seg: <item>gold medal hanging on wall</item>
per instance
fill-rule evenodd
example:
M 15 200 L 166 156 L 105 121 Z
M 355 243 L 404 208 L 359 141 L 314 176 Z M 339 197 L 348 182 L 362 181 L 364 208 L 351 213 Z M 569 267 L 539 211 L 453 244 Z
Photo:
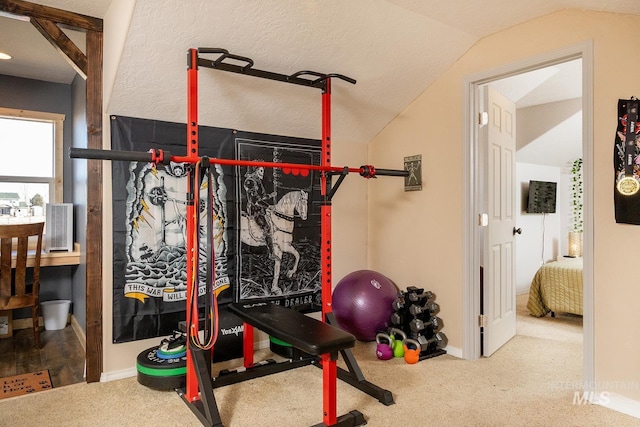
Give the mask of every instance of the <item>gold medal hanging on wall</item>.
M 629 196 L 636 194 L 640 189 L 640 182 L 634 177 L 628 177 L 623 174 L 618 179 L 616 186 L 617 189 L 622 195 Z

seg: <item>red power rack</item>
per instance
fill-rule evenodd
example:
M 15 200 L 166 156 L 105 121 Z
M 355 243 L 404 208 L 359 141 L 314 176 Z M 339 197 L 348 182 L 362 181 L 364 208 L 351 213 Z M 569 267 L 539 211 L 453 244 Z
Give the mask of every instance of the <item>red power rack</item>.
M 201 175 L 200 168 L 207 169 L 211 164 L 301 169 L 320 171 L 321 197 L 321 276 L 322 324 L 337 325 L 332 310 L 332 277 L 331 264 L 332 224 L 331 199 L 342 182 L 349 173 L 356 173 L 365 178 L 381 176 L 408 176 L 407 170 L 378 169 L 369 164 L 356 168 L 331 166 L 331 81 L 336 78 L 355 85 L 355 80 L 340 74 L 326 74 L 310 71 L 303 71 L 287 75 L 255 69 L 252 59 L 232 54 L 221 48 L 190 48 L 188 52 L 187 90 L 188 106 L 186 155 L 180 157 L 159 149 L 145 153 L 71 148 L 69 157 L 78 158 L 131 161 L 144 161 L 166 164 L 170 161 L 198 165 L 188 169 L 186 220 L 187 284 L 187 296 L 196 292 L 199 251 L 195 230 L 199 228 L 196 212 Z M 320 89 L 322 93 L 321 165 L 262 162 L 200 157 L 198 133 L 198 67 L 204 67 Z M 331 351 L 309 357 L 301 357 L 283 364 L 261 363 L 253 364 L 253 327 L 244 318 L 244 368 L 215 378 L 211 374 L 211 358 L 213 347 L 195 346 L 192 339 L 188 339 L 186 387 L 178 392 L 203 424 L 209 426 L 223 426 L 213 392 L 216 388 L 311 364 L 318 366 L 323 372 L 323 422 L 318 426 L 353 426 L 367 423 L 362 414 L 356 410 L 339 417 L 336 413 L 336 383 L 338 378 L 374 397 L 387 406 L 394 403 L 391 392 L 374 385 L 366 380 L 349 348 L 328 345 Z M 187 299 L 187 334 L 192 336 L 200 333 L 197 308 Z M 342 369 L 336 365 L 338 350 L 348 369 Z M 205 327 L 205 336 L 207 340 L 213 332 Z M 301 315 L 293 310 L 283 309 L 296 315 Z M 334 184 L 333 176 L 338 177 Z M 214 291 L 207 286 L 208 292 Z

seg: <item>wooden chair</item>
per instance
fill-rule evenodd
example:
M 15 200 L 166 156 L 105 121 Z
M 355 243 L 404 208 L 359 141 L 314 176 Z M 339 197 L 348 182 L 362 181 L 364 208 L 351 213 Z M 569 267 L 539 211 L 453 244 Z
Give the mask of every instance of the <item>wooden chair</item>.
M 44 222 L 25 224 L 10 224 L 0 225 L 0 310 L 12 310 L 22 308 L 31 307 L 36 348 L 39 347 L 39 324 L 38 319 L 40 263 Z M 27 257 L 29 251 L 29 240 L 30 236 L 37 237 L 34 256 L 29 259 L 29 266 L 33 269 L 32 280 L 27 282 Z

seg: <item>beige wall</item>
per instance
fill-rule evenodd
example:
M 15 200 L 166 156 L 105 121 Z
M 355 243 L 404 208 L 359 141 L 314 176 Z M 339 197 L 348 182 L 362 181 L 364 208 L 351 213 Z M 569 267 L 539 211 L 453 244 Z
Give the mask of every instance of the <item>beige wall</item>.
M 640 369 L 637 362 L 640 351 L 640 340 L 636 339 L 637 326 L 640 322 L 640 292 L 632 246 L 640 237 L 640 227 L 615 224 L 613 211 L 612 153 L 617 117 L 617 99 L 640 94 L 640 81 L 633 70 L 640 69 L 640 58 L 626 54 L 626 29 L 640 26 L 640 17 L 636 16 L 569 10 L 555 13 L 511 28 L 479 41 L 386 128 L 369 146 L 370 162 L 376 164 L 414 154 L 423 155 L 423 192 L 403 193 L 401 186 L 390 180 L 378 180 L 369 184 L 369 267 L 384 272 L 401 286 L 413 284 L 431 289 L 437 293 L 450 345 L 462 348 L 463 331 L 462 294 L 463 284 L 462 260 L 463 254 L 461 230 L 463 225 L 462 191 L 463 80 L 469 76 L 588 41 L 593 40 L 594 100 L 593 110 L 594 160 L 594 216 L 595 380 L 599 384 L 622 381 L 640 384 Z M 640 401 L 639 387 L 609 391 Z
M 138 341 L 124 344 L 113 344 L 112 324 L 113 320 L 113 280 L 112 271 L 113 259 L 112 232 L 112 209 L 111 166 L 106 161 L 103 168 L 103 181 L 105 185 L 103 193 L 103 301 L 103 379 L 107 380 L 130 375 L 130 371 L 135 370 L 136 356 L 145 349 L 159 344 L 159 339 Z M 104 149 L 110 149 L 110 124 L 109 115 L 119 113 L 110 110 L 110 102 L 114 83 L 124 47 L 135 4 L 126 0 L 114 0 L 111 5 L 104 19 L 104 45 L 103 54 L 104 58 L 103 135 L 103 145 Z
M 364 149 L 351 141 L 341 141 L 339 135 L 334 135 L 333 165 L 355 165 L 370 163 L 382 168 L 401 168 L 403 156 L 423 154 L 423 191 L 403 193 L 401 181 L 396 179 L 363 180 L 355 176 L 349 176 L 334 199 L 334 283 L 349 272 L 361 268 L 373 268 L 389 276 L 400 286 L 415 285 L 436 291 L 451 346 L 462 348 L 463 315 L 462 228 L 462 82 L 467 76 L 588 40 L 594 41 L 594 110 L 595 284 L 595 339 L 596 380 L 601 381 L 640 381 L 640 370 L 637 365 L 640 342 L 635 337 L 636 325 L 640 324 L 640 310 L 636 308 L 640 291 L 632 264 L 620 255 L 640 236 L 640 228 L 615 224 L 613 216 L 611 170 L 617 99 L 640 94 L 640 81 L 626 70 L 638 68 L 639 59 L 632 55 L 625 59 L 624 53 L 626 37 L 622 29 L 640 25 L 640 17 L 573 11 L 562 11 L 512 28 L 481 40 L 391 123 L 370 145 L 368 162 Z M 107 376 L 134 369 L 136 355 L 145 348 L 157 344 L 157 339 L 117 345 L 111 343 L 111 254 L 110 239 L 105 238 L 104 319 L 104 371 Z M 105 187 L 105 236 L 112 235 L 109 207 L 110 184 Z M 640 390 L 620 390 L 620 394 L 640 401 Z M 105 116 L 119 113 L 106 107 Z M 105 168 L 105 182 L 110 183 L 108 174 L 109 168 Z M 105 63 L 110 59 L 105 45 Z M 108 131 L 104 140 L 108 147 Z

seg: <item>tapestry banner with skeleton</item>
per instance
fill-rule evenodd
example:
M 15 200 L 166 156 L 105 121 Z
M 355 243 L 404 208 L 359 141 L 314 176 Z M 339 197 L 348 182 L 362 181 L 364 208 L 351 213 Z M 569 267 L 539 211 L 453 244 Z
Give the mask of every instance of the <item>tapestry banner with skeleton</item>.
M 204 176 L 199 191 L 200 250 L 198 280 L 198 293 L 203 301 L 206 279 L 207 224 L 211 226 L 215 255 L 215 292 L 222 308 L 228 302 L 246 300 L 268 300 L 286 306 L 320 310 L 320 200 L 319 177 L 306 169 L 216 165 L 211 164 L 211 175 Z M 113 341 L 120 342 L 170 335 L 185 318 L 186 280 L 185 226 L 187 170 L 191 165 L 180 163 L 154 166 L 150 163 L 113 161 Z M 320 163 L 320 142 L 316 140 L 252 133 L 220 128 L 199 126 L 199 155 L 213 158 L 316 165 Z M 186 124 L 117 116 L 111 116 L 111 141 L 113 150 L 144 152 L 157 148 L 179 156 L 186 155 Z M 230 331 L 221 331 L 221 336 L 238 334 L 237 328 L 229 327 Z M 207 207 L 210 202 L 213 213 L 212 218 L 207 218 Z M 213 198 L 209 200 L 209 184 Z

